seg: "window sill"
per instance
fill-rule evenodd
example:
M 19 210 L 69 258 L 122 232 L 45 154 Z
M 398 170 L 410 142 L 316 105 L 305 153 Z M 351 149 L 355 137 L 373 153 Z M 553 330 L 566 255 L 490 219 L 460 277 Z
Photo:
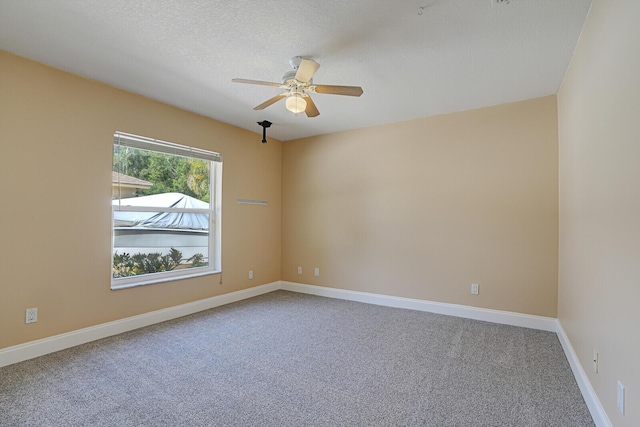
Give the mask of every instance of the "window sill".
M 153 284 L 174 281 L 216 274 L 220 274 L 222 270 L 206 270 L 185 274 L 148 278 L 135 281 L 128 281 L 124 283 L 119 283 L 119 280 L 112 280 L 111 286 L 111 290 L 118 290 Z

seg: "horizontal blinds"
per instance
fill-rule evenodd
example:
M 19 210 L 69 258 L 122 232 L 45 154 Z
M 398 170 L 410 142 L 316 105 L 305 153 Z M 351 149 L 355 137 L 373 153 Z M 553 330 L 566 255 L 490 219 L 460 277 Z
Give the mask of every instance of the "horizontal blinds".
M 223 161 L 219 153 L 168 142 L 131 134 L 120 132 L 114 133 L 114 143 L 124 147 L 129 147 L 138 149 L 151 150 L 179 156 L 189 157 L 218 162 Z

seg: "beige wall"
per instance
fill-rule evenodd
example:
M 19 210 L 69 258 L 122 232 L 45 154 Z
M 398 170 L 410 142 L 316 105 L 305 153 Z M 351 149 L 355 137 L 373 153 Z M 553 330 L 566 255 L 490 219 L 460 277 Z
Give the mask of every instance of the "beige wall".
M 273 281 L 280 280 L 281 192 L 281 143 L 273 140 L 264 145 L 259 135 L 35 63 L 0 51 L 0 181 L 3 185 L 0 210 L 0 348 Z M 222 152 L 224 162 L 223 179 L 222 249 L 223 282 L 215 275 L 116 291 L 110 291 L 110 240 L 111 162 L 113 133 L 118 130 Z M 24 324 L 25 308 L 38 307 L 39 321 L 34 324 Z M 236 198 L 268 200 L 269 207 L 235 204 Z M 248 280 L 248 269 L 254 269 L 255 279 Z M 66 188 L 65 195 L 61 197 L 60 188 Z
M 558 96 L 559 116 L 560 217 L 559 262 L 559 318 L 607 414 L 615 426 L 638 426 L 640 422 L 640 370 L 637 365 L 640 354 L 640 27 L 640 2 L 629 0 L 595 0 Z M 621 416 L 616 406 L 616 383 L 619 379 L 626 388 L 626 414 Z M 600 352 L 600 367 L 598 375 L 593 371 L 591 360 L 594 348 Z
M 283 200 L 282 269 L 283 280 L 391 295 L 555 317 L 557 305 L 557 172 L 557 112 L 555 95 L 528 101 L 286 142 L 283 146 L 282 195 Z M 480 283 L 480 296 L 470 295 L 470 283 Z M 320 267 L 320 278 L 313 275 L 314 267 Z M 303 266 L 303 275 L 297 275 L 296 266 Z

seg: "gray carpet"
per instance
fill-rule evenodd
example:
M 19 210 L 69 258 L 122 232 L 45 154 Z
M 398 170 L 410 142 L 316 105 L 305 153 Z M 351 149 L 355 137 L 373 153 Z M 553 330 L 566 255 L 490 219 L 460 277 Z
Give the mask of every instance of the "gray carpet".
M 553 333 L 420 312 L 279 291 L 69 349 L 0 369 L 0 425 L 7 426 L 590 426 L 594 425 L 557 338 Z

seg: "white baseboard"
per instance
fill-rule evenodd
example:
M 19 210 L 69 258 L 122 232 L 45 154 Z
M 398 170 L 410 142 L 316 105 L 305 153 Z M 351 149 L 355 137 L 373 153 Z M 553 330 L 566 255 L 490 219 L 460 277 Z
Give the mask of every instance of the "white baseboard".
M 409 309 L 447 315 L 497 323 L 555 332 L 557 323 L 555 318 L 523 314 L 511 312 L 444 303 L 408 298 L 391 296 L 371 293 L 318 286 L 282 281 L 281 289 L 297 292 L 379 305 L 392 307 Z
M 280 289 L 280 281 L 263 285 L 188 303 L 93 326 L 5 348 L 0 350 L 0 367 L 16 363 L 89 342 L 154 324 L 173 319 L 223 305 L 260 295 Z
M 612 427 L 612 424 L 608 417 L 589 380 L 559 320 L 557 320 L 557 328 L 556 333 L 573 372 L 575 378 L 580 389 L 586 404 L 597 427 Z

